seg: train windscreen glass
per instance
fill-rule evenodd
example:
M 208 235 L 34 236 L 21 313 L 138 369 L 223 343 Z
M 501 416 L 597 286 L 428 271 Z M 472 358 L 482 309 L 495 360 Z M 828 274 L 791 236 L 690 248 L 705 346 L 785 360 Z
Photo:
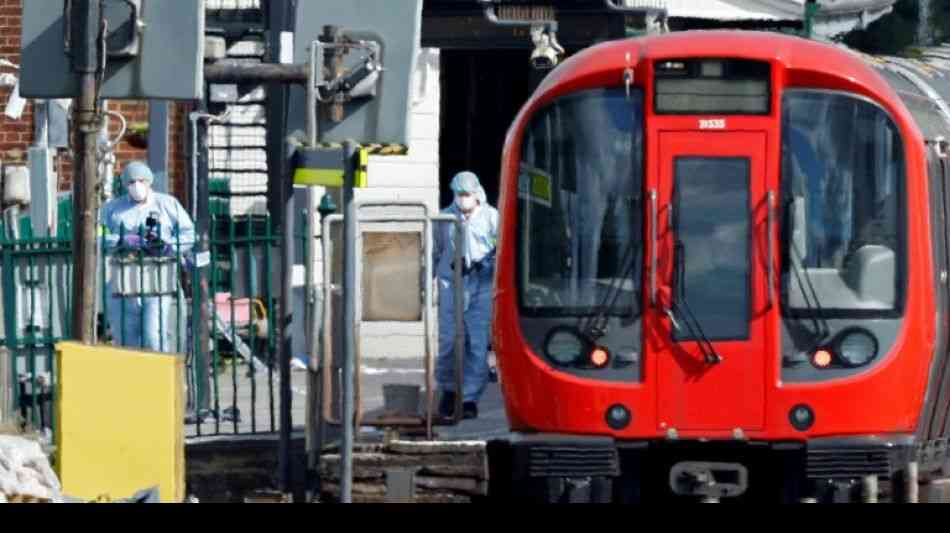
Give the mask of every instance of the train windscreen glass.
M 575 327 L 582 336 L 611 350 L 611 367 L 603 371 L 564 367 L 563 361 L 551 361 L 571 373 L 610 380 L 633 380 L 637 378 L 641 331 L 640 308 L 643 255 L 643 178 L 644 124 L 643 95 L 640 90 L 596 89 L 563 96 L 536 113 L 527 127 L 522 145 L 518 200 L 518 285 L 522 332 L 538 353 L 544 353 L 544 340 L 559 327 Z
M 675 253 L 678 272 L 674 277 L 676 305 L 689 307 L 710 340 L 748 340 L 751 315 L 749 257 L 751 215 L 749 211 L 750 181 L 750 160 L 745 158 L 707 157 L 677 157 L 675 163 L 674 228 L 679 240 Z M 675 341 L 699 340 L 692 332 L 675 330 Z
M 742 60 L 716 59 L 686 59 L 680 60 L 663 60 L 655 62 L 655 111 L 659 114 L 727 114 L 765 115 L 770 113 L 771 92 L 770 65 L 766 62 Z
M 877 104 L 856 95 L 822 90 L 792 89 L 783 95 L 782 132 L 782 205 L 783 223 L 782 290 L 784 379 L 791 381 L 813 381 L 850 375 L 880 360 L 897 339 L 906 287 L 905 200 L 906 163 L 901 135 L 890 115 Z M 868 354 L 860 365 L 846 355 L 849 339 L 863 336 L 875 340 L 875 354 Z M 836 358 L 832 368 L 818 372 L 806 361 L 819 348 L 830 349 Z
M 602 311 L 612 315 L 632 313 L 640 279 L 636 272 L 642 262 L 641 238 L 642 202 L 642 98 L 638 92 L 628 98 L 623 90 L 594 90 L 563 97 L 535 116 L 523 142 L 522 169 L 519 181 L 522 253 L 520 268 L 522 307 L 527 315 L 586 315 Z M 617 289 L 625 295 L 609 298 Z

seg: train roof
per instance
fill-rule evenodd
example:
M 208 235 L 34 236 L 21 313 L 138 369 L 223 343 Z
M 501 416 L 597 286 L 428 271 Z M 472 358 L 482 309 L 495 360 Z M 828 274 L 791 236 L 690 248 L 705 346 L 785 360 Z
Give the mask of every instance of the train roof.
M 849 80 L 871 91 L 880 93 L 893 91 L 903 101 L 911 119 L 916 123 L 925 140 L 950 139 L 950 44 L 920 49 L 914 58 L 865 54 L 840 44 L 804 39 L 800 37 L 773 32 L 724 30 L 691 30 L 606 42 L 589 48 L 571 57 L 544 79 L 524 112 L 564 92 L 586 85 L 592 86 L 615 82 L 618 64 L 634 64 L 644 58 L 726 56 L 753 59 L 770 59 L 782 61 L 792 70 L 811 71 L 828 71 L 828 50 L 835 49 L 843 52 L 834 65 L 834 75 Z M 869 70 L 876 72 L 881 76 L 869 76 Z

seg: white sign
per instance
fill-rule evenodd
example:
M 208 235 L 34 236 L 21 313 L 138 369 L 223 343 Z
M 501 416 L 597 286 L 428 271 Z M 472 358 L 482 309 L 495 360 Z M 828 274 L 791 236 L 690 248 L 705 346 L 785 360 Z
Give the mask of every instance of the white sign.
M 727 125 L 725 119 L 699 119 L 699 126 L 701 130 L 716 129 L 726 129 Z

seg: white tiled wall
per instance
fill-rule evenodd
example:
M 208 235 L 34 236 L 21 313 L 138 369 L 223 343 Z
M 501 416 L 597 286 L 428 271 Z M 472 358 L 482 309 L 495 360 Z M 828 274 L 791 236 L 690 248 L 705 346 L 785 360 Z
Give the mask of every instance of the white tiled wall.
M 368 177 L 369 185 L 367 189 L 357 191 L 356 200 L 381 200 L 392 199 L 425 201 L 433 212 L 439 208 L 439 153 L 440 69 L 439 51 L 435 49 L 421 49 L 413 79 L 413 103 L 410 130 L 409 154 L 405 156 L 370 156 Z
M 420 53 L 413 79 L 414 97 L 410 127 L 409 155 L 403 156 L 372 156 L 369 163 L 368 188 L 357 191 L 356 200 L 387 200 L 422 201 L 426 203 L 433 214 L 439 210 L 440 59 L 438 49 L 422 49 Z M 363 358 L 389 357 L 393 358 L 423 356 L 423 329 L 421 324 L 389 323 L 364 323 L 362 331 Z

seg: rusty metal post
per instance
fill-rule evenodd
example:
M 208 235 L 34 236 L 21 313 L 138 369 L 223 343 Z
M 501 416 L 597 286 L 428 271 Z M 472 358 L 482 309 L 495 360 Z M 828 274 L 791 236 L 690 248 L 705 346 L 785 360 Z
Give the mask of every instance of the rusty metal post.
M 73 274 L 71 336 L 80 343 L 91 344 L 95 343 L 96 297 L 96 283 L 98 188 L 98 170 L 97 151 L 100 122 L 98 118 L 98 73 L 101 67 L 98 37 L 101 27 L 101 3 L 97 0 L 75 0 L 69 13 L 76 31 L 73 53 L 73 69 L 79 75 L 81 92 L 77 112 L 77 138 L 79 146 L 76 164 L 78 172 L 74 178 L 73 195 L 75 216 L 73 235 L 73 251 L 75 262 Z

